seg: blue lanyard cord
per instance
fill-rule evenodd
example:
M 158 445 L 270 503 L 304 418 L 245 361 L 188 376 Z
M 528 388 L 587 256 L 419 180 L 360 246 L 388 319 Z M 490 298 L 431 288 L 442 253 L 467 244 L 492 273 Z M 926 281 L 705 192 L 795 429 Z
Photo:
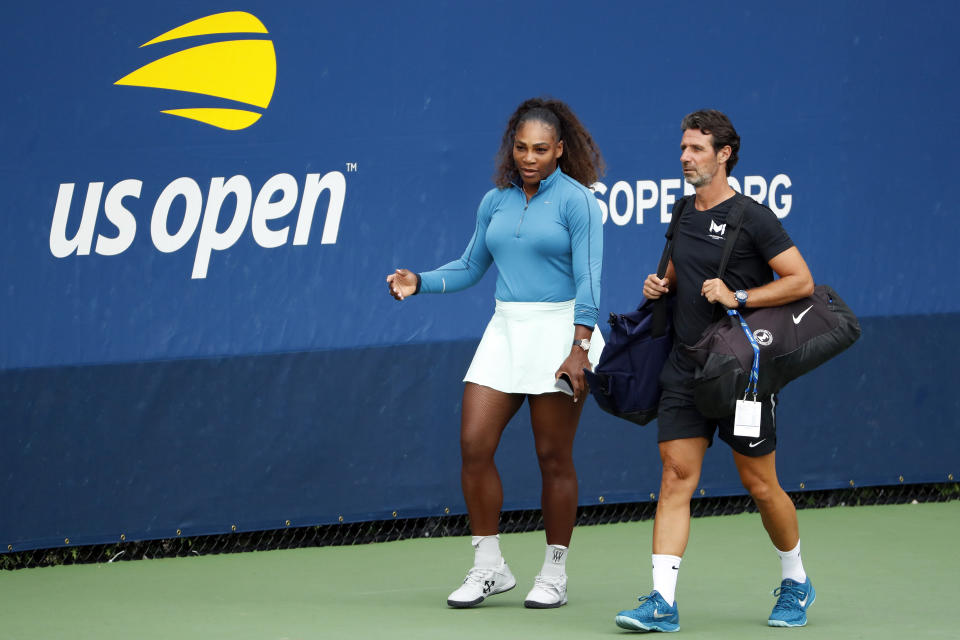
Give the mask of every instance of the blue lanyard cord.
M 736 309 L 728 309 L 726 313 L 730 316 L 736 316 L 753 350 L 754 354 L 753 362 L 751 370 L 750 379 L 744 393 L 744 399 L 746 399 L 752 388 L 753 400 L 757 401 L 757 396 L 759 368 L 759 347 L 750 329 L 741 314 Z

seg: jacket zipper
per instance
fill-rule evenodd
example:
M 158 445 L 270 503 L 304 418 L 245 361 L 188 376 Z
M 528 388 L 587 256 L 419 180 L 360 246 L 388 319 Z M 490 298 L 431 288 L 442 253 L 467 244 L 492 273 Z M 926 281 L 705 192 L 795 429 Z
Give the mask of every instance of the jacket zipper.
M 520 229 L 522 225 L 526 211 L 529 206 L 529 201 L 524 207 L 517 227 L 515 237 L 518 238 L 520 237 Z

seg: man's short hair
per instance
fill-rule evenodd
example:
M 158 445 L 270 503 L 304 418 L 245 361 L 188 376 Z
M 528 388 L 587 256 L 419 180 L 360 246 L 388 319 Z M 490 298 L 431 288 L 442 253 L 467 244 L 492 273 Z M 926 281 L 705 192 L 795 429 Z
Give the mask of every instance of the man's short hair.
M 716 153 L 723 147 L 730 145 L 732 152 L 726 163 L 726 175 L 730 176 L 738 160 L 738 154 L 740 146 L 740 138 L 728 117 L 720 111 L 711 109 L 706 109 L 693 112 L 684 117 L 681 124 L 682 132 L 691 129 L 699 129 L 705 134 L 713 136 L 713 146 Z

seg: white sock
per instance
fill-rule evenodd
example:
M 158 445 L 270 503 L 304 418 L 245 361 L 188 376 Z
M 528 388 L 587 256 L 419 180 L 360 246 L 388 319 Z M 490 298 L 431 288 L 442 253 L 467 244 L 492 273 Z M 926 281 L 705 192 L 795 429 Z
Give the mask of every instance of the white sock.
M 544 563 L 540 573 L 544 576 L 548 576 L 557 577 L 565 575 L 565 564 L 568 553 L 568 547 L 561 545 L 551 545 L 547 544 Z
M 783 551 L 775 549 L 781 561 L 782 575 L 782 579 L 790 579 L 802 584 L 806 582 L 807 576 L 803 567 L 800 550 L 800 542 L 798 541 L 796 547 L 789 551 Z
M 473 536 L 471 543 L 475 550 L 475 555 L 474 566 L 482 568 L 495 568 L 499 566 L 502 556 L 499 544 L 499 534 L 486 536 Z
M 677 556 L 661 554 L 652 554 L 653 574 L 653 589 L 659 592 L 665 601 L 672 607 L 675 601 L 675 595 L 679 566 L 682 559 Z

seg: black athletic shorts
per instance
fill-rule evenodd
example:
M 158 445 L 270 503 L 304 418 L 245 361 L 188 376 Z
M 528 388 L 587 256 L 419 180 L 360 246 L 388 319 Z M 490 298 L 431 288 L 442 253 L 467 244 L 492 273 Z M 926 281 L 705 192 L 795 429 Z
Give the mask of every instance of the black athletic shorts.
M 760 434 L 756 439 L 733 435 L 734 416 L 718 419 L 705 417 L 697 409 L 693 400 L 692 383 L 695 365 L 675 348 L 671 353 L 661 375 L 662 392 L 658 409 L 658 442 L 687 438 L 705 437 L 712 447 L 714 433 L 719 430 L 719 436 L 735 451 L 748 457 L 760 457 L 776 450 L 776 415 L 777 395 L 773 394 L 762 398 Z

